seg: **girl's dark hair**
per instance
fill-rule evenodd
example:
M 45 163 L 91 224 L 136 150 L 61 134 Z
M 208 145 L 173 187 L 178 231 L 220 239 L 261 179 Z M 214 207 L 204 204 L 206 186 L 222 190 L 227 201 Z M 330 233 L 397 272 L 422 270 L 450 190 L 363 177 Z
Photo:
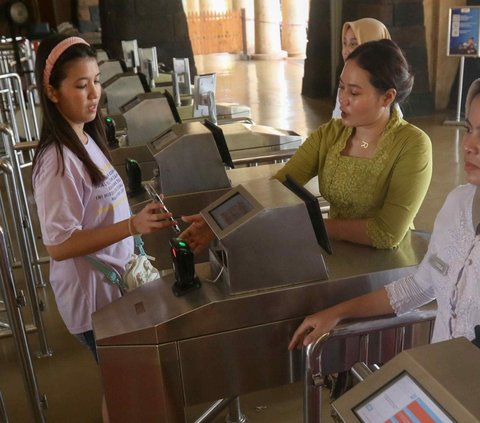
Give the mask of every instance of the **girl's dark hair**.
M 60 164 L 62 175 L 64 171 L 64 160 L 62 146 L 67 147 L 81 160 L 91 178 L 94 185 L 98 185 L 104 180 L 104 176 L 90 158 L 83 144 L 73 129 L 46 94 L 43 84 L 43 78 L 46 61 L 53 48 L 69 36 L 57 34 L 43 40 L 38 48 L 35 69 L 35 73 L 40 101 L 43 114 L 43 120 L 38 148 L 36 150 L 33 162 L 33 172 L 40 157 L 50 145 L 54 145 L 60 158 Z M 49 84 L 57 90 L 60 86 L 61 82 L 66 78 L 68 65 L 75 60 L 87 58 L 96 58 L 96 53 L 93 48 L 85 44 L 74 44 L 66 49 L 60 56 L 52 69 Z M 99 109 L 94 120 L 85 124 L 84 129 L 92 138 L 109 160 L 110 154 L 107 146 L 104 120 Z
M 410 70 L 408 63 L 398 45 L 392 41 L 387 39 L 382 40 L 367 42 L 360 45 L 347 57 L 347 60 L 353 60 L 357 63 L 359 67 L 367 71 L 370 75 L 370 82 L 379 92 L 384 93 L 389 89 L 394 88 L 396 92 L 395 102 L 401 104 L 407 99 L 412 89 L 414 81 L 414 77 Z

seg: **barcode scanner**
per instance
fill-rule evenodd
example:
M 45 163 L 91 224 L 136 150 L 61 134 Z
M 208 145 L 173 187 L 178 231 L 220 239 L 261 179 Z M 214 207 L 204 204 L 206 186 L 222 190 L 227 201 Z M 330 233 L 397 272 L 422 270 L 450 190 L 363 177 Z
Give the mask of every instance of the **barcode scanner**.
M 187 243 L 178 237 L 170 239 L 170 249 L 175 277 L 175 282 L 172 287 L 172 290 L 175 296 L 179 297 L 193 290 L 202 287 L 199 279 L 195 276 L 194 257 L 193 253 Z
M 105 127 L 107 138 L 107 143 L 109 148 L 111 149 L 115 149 L 119 147 L 119 143 L 116 137 L 116 125 L 114 120 L 110 117 L 106 117 L 105 120 L 106 127 Z
M 127 186 L 127 193 L 129 197 L 135 196 L 144 192 L 144 189 L 142 185 L 142 176 L 141 169 L 137 161 L 128 157 L 125 161 L 125 169 L 127 176 L 128 183 Z

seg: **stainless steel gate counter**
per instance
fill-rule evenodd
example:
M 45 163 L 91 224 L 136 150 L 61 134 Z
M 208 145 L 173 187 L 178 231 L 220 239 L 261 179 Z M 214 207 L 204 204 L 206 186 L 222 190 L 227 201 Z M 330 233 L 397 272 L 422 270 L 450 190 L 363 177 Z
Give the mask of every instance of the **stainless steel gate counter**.
M 185 407 L 295 382 L 302 379 L 301 351 L 287 351 L 288 339 L 304 316 L 339 302 L 370 291 L 409 273 L 425 254 L 428 242 L 428 234 L 413 231 L 407 235 L 398 248 L 388 251 L 342 242 L 332 242 L 334 255 L 324 257 L 330 277 L 326 280 L 285 286 L 232 295 L 224 282 L 210 283 L 204 280 L 211 277 L 209 264 L 197 264 L 196 271 L 203 283 L 202 288 L 179 298 L 172 293 L 173 275 L 140 287 L 94 314 L 93 319 L 105 394 L 112 422 L 158 422 L 173 423 L 185 421 Z M 343 360 L 340 355 L 332 354 L 331 360 Z M 333 367 L 342 367 L 332 362 Z

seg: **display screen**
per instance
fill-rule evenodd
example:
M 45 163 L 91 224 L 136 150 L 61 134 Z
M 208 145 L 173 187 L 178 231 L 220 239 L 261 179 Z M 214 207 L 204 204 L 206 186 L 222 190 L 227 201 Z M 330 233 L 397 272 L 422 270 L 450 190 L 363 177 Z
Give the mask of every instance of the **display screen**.
M 379 422 L 392 423 L 404 422 L 433 423 L 453 423 L 454 421 L 423 389 L 408 373 L 404 372 L 352 410 L 363 423 L 375 423 Z
M 244 197 L 239 193 L 237 193 L 231 197 L 221 204 L 213 209 L 209 212 L 212 217 L 216 223 L 222 230 L 234 223 L 239 219 L 244 216 L 254 208 L 252 204 Z

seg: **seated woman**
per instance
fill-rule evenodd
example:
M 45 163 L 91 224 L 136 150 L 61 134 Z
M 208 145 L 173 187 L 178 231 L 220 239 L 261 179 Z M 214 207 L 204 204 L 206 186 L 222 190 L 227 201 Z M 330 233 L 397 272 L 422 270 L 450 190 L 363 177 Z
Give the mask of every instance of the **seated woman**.
M 353 51 L 348 57 L 340 79 L 340 101 L 342 113 L 341 119 L 334 119 L 318 128 L 302 145 L 291 159 L 274 177 L 282 181 L 287 173 L 303 185 L 318 174 L 320 194 L 330 202 L 330 216 L 325 221 L 328 234 L 331 239 L 342 240 L 386 249 L 396 247 L 410 228 L 427 191 L 430 182 L 432 169 L 432 156 L 430 139 L 424 132 L 399 117 L 394 105 L 402 102 L 409 96 L 413 83 L 413 77 L 409 71 L 408 65 L 398 46 L 390 40 L 381 40 L 363 44 Z M 182 219 L 193 223 L 182 235 L 195 252 L 205 247 L 214 236 L 199 216 L 189 216 Z
M 344 63 L 350 53 L 363 43 L 371 41 L 375 41 L 383 39 L 391 39 L 391 37 L 388 30 L 382 22 L 372 18 L 364 18 L 349 22 L 345 22 L 342 29 L 342 56 Z M 341 113 L 338 92 L 337 95 L 335 108 L 332 114 L 332 118 L 341 118 Z
M 476 79 L 468 91 L 466 106 L 466 121 L 467 131 L 463 138 L 462 146 L 467 184 L 456 188 L 450 193 L 436 218 L 432 235 L 427 253 L 413 274 L 398 280 L 370 293 L 336 305 L 307 317 L 294 333 L 289 345 L 290 349 L 313 342 L 337 325 L 341 321 L 348 318 L 362 318 L 394 313 L 403 314 L 435 299 L 437 303 L 437 312 L 432 343 L 463 336 L 471 340 L 475 338 L 475 326 L 480 324 L 480 188 L 480 79 Z
M 362 44 L 349 55 L 340 78 L 339 95 L 342 114 L 340 120 L 335 119 L 321 126 L 311 134 L 285 166 L 277 173 L 276 178 L 283 180 L 288 173 L 303 185 L 318 174 L 320 194 L 331 204 L 329 219 L 325 220 L 328 234 L 333 239 L 349 241 L 381 248 L 393 248 L 401 241 L 412 224 L 429 186 L 432 168 L 431 145 L 429 138 L 424 132 L 400 118 L 394 104 L 403 102 L 409 96 L 413 83 L 413 76 L 409 73 L 408 65 L 399 48 L 389 39 Z

